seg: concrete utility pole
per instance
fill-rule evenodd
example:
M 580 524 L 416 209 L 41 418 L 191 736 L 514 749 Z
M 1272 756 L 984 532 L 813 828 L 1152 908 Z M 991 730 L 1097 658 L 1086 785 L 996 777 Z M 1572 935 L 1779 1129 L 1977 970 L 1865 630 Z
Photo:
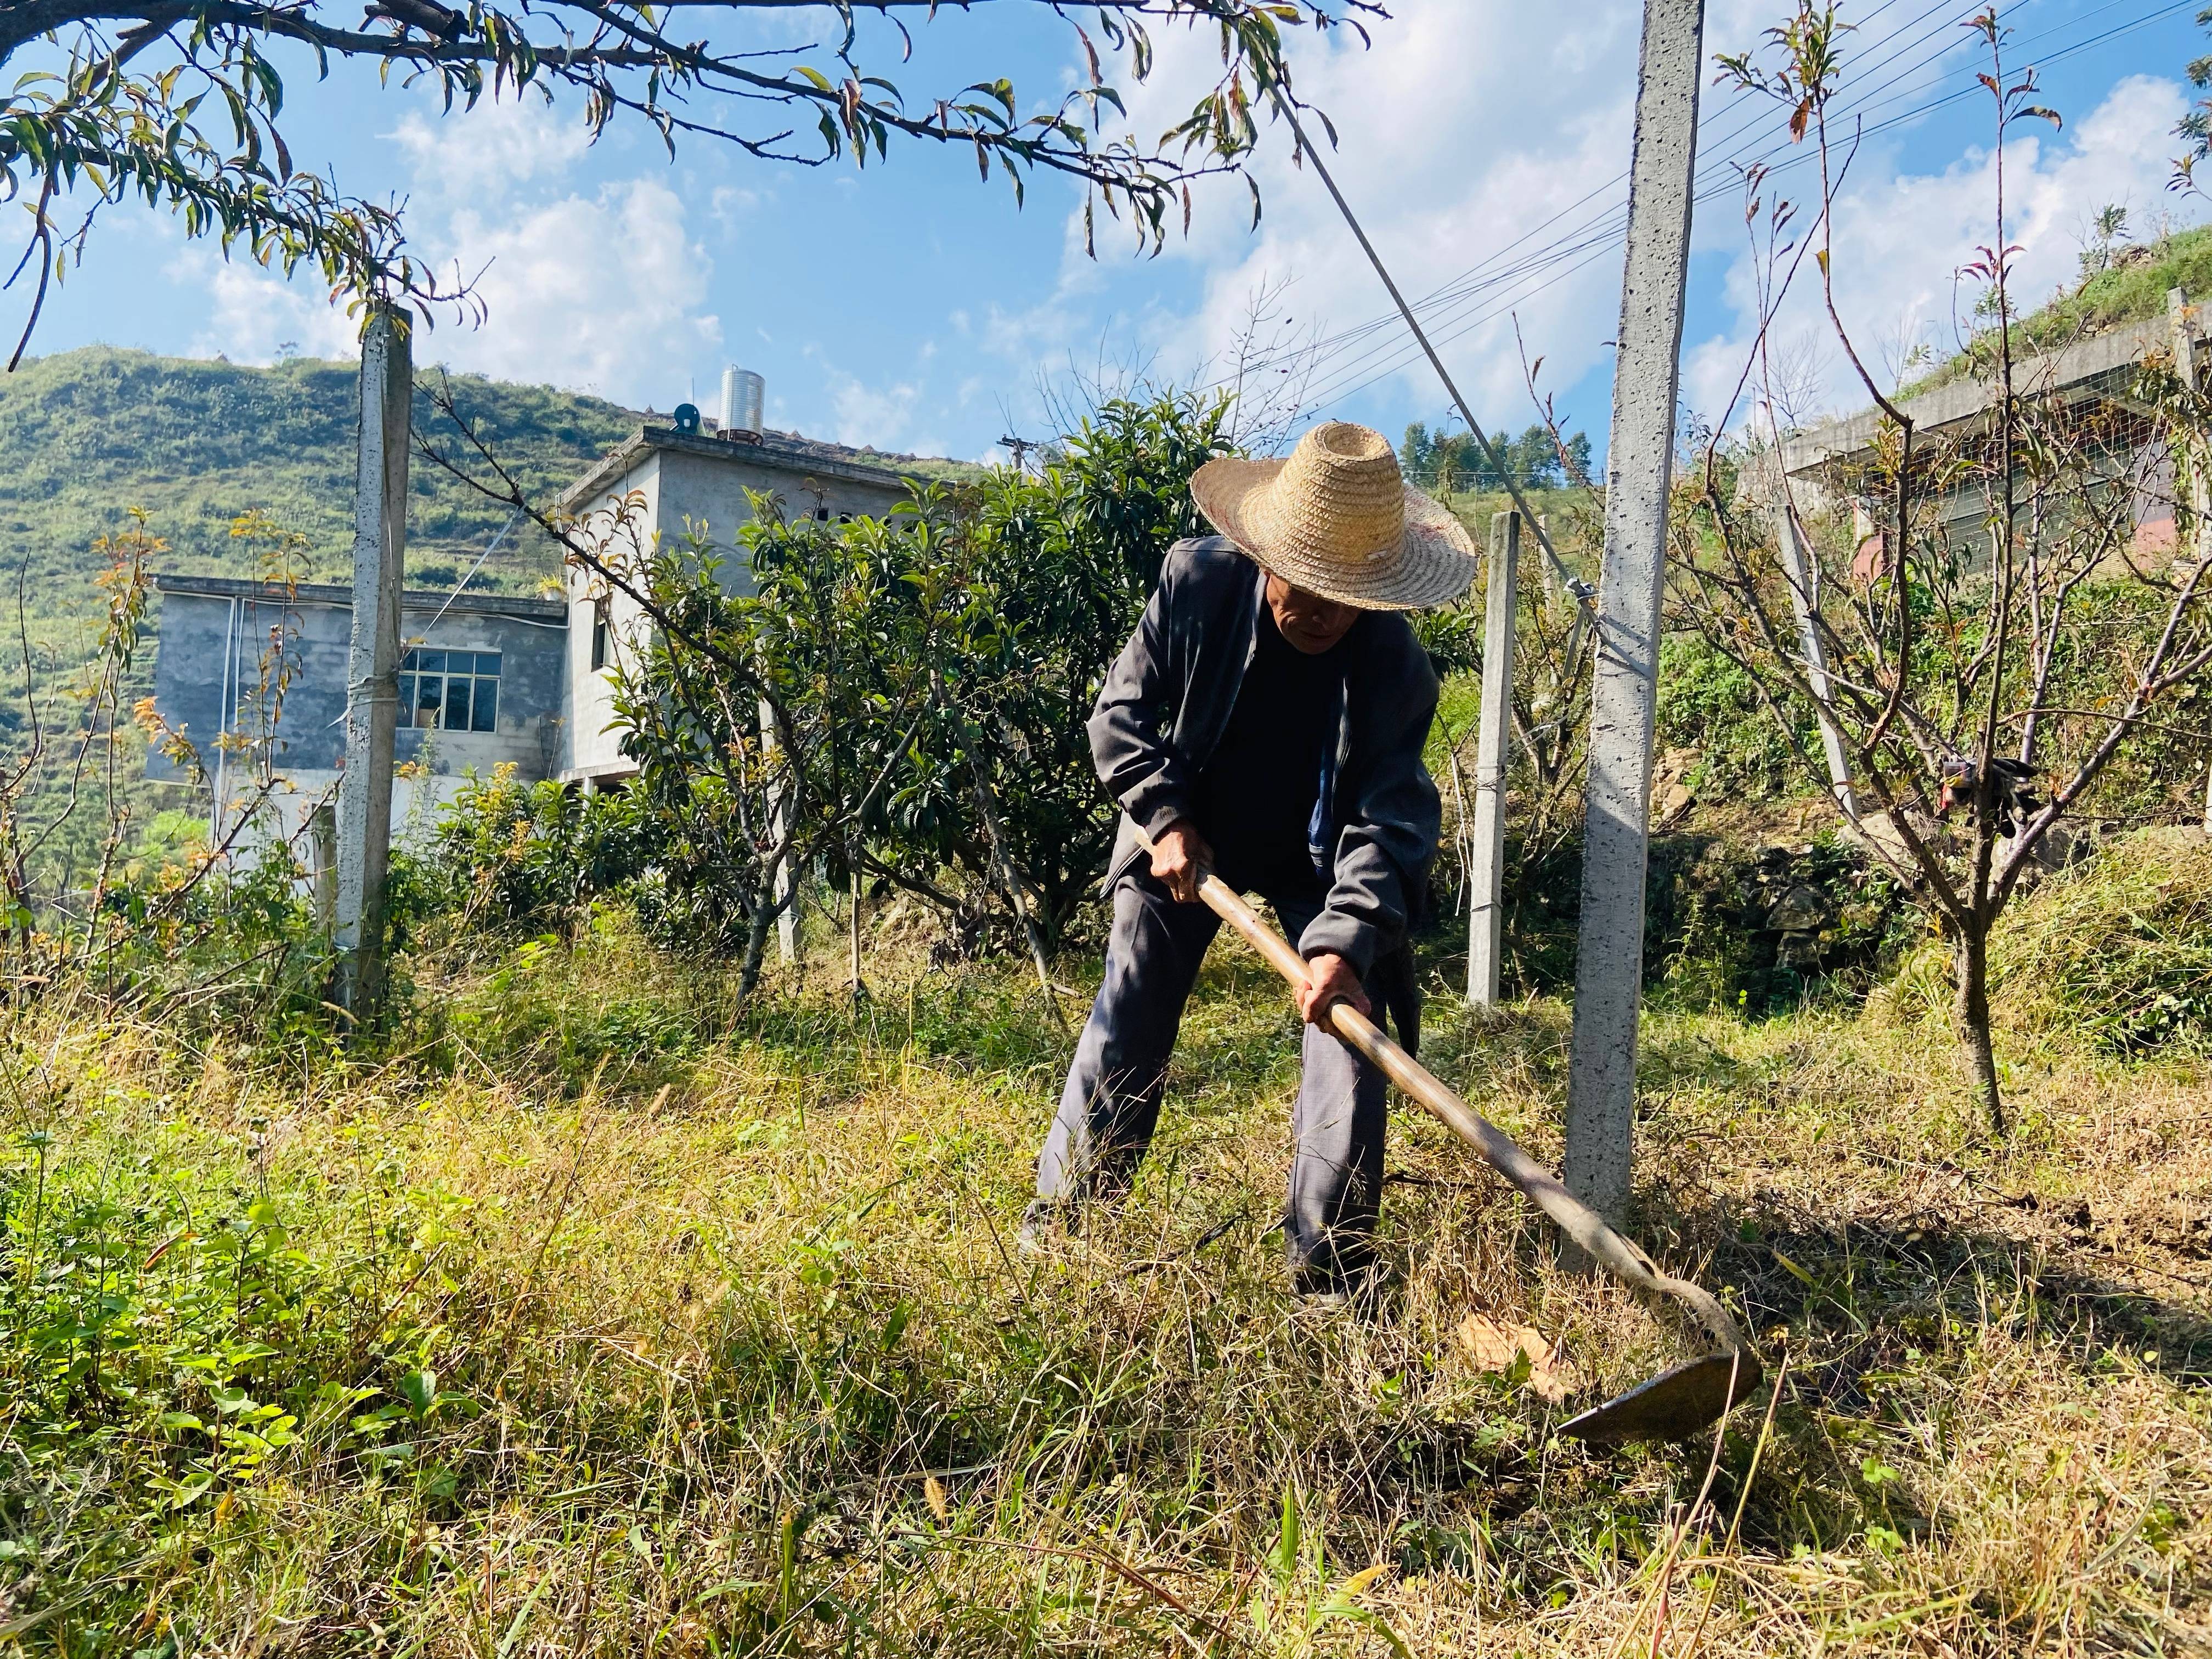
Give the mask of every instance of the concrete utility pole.
M 1825 647 L 1817 623 L 1819 599 L 1817 564 L 1808 554 L 1793 507 L 1788 497 L 1786 477 L 1781 477 L 1778 455 L 1777 470 L 1782 496 L 1772 509 L 1776 532 L 1805 664 L 1808 685 L 1813 692 L 1832 793 L 1849 823 L 1858 825 L 1860 815 L 1843 735 L 1831 712 L 1831 684 L 1825 659 Z
M 337 876 L 333 943 L 338 954 L 337 1000 L 361 1027 L 374 1018 L 384 991 L 386 880 L 392 805 L 411 407 L 411 315 L 402 308 L 379 307 L 370 312 L 362 343 L 352 613 L 344 763 L 337 807 Z
M 1646 0 L 1632 151 L 1625 273 L 1607 465 L 1604 554 L 1592 699 L 1578 952 L 1563 1179 L 1570 1191 L 1612 1218 L 1624 1214 L 1631 1186 L 1637 1048 L 1661 605 L 1692 204 L 1701 60 L 1703 0 Z
M 1516 511 L 1506 511 L 1492 516 L 1486 589 L 1486 624 L 1473 823 L 1468 1000 L 1477 1008 L 1495 1008 L 1499 996 L 1506 781 L 1509 755 L 1518 560 L 1522 519 Z

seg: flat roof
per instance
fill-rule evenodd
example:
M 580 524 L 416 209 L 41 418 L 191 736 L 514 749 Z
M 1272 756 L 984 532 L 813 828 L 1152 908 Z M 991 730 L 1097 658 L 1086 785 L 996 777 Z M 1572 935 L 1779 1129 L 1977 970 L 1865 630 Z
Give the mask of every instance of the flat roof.
M 861 459 L 870 453 L 773 430 L 763 434 L 758 442 L 678 432 L 673 427 L 647 424 L 641 426 L 561 494 L 556 501 L 565 510 L 577 501 L 597 495 L 632 468 L 647 453 L 665 449 L 728 463 L 740 461 L 803 477 L 814 476 L 899 489 L 923 480 L 921 476 Z
M 354 594 L 350 586 L 313 583 L 288 584 L 257 580 L 156 573 L 152 581 L 161 593 L 216 599 L 246 598 L 270 604 L 289 604 L 351 608 Z M 568 605 L 564 600 L 449 590 L 404 589 L 401 599 L 404 611 L 443 610 L 454 614 L 506 616 L 534 622 L 567 622 Z
M 2162 314 L 2121 325 L 2073 343 L 2056 351 L 2021 357 L 2014 366 L 2014 386 L 2024 396 L 2066 392 L 2084 398 L 2098 397 L 2125 400 L 2138 365 L 2151 352 L 2172 349 L 2173 337 L 2171 319 Z M 1870 451 L 1884 416 L 1878 406 L 1782 436 L 1783 465 L 1792 475 L 1832 462 L 1846 460 Z M 1972 376 L 1963 375 L 1899 404 L 1921 435 L 1931 434 L 1982 416 L 1991 406 L 1995 389 Z

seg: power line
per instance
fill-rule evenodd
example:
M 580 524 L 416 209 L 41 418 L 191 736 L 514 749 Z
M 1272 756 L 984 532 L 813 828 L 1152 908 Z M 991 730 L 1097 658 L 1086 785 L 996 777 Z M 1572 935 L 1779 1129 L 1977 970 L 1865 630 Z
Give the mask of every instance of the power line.
M 1508 267 L 1479 281 L 1466 281 L 1528 241 L 1534 232 L 1507 245 L 1462 277 L 1436 292 L 1443 297 L 1447 324 L 1459 320 L 1469 305 L 1498 289 L 1560 260 L 1571 258 L 1589 248 L 1610 246 L 1621 234 L 1624 210 L 1616 205 Z M 1322 399 L 1349 394 L 1401 368 L 1414 359 L 1401 336 L 1376 342 L 1337 369 Z M 1836 111 L 1836 119 L 1864 115 L 1936 84 L 1947 76 L 1917 84 L 1883 99 L 1880 94 L 1955 49 L 1946 44 L 1873 85 L 1860 90 Z M 2187 8 L 2192 0 L 2174 0 L 2170 3 L 2064 47 L 2044 58 L 2045 63 L 2057 61 Z M 1863 130 L 1865 134 L 1883 131 L 1975 91 L 1969 86 Z M 2108 0 L 2090 12 L 2029 37 L 2023 46 L 2047 40 L 2088 17 L 2112 9 L 2126 0 Z M 1871 60 L 1875 68 L 1887 67 L 1905 52 L 1953 27 L 1948 21 L 1932 30 L 1924 31 L 1898 52 Z M 1917 15 L 1879 44 L 1887 45 L 1938 11 L 1951 11 L 1956 0 L 1945 0 Z M 1735 155 L 1708 158 L 1705 170 L 1710 173 L 1724 167 L 1747 166 L 1747 149 L 1739 149 Z M 1376 374 L 1352 382 L 1360 366 L 1383 353 L 1391 354 L 1391 362 Z M 1709 185 L 1698 192 L 1697 200 L 1708 201 L 1736 187 L 1735 177 Z M 1459 338 L 1471 326 L 1492 320 L 1501 310 L 1492 306 L 1467 325 L 1453 329 L 1445 339 Z M 1335 337 L 1346 340 L 1385 326 L 1394 319 L 1384 317 Z M 1784 142 L 1747 159 L 1752 162 L 1778 156 L 1797 146 Z M 1316 361 L 1343 356 L 1343 348 L 1327 349 L 1326 341 Z M 1798 156 L 1770 167 L 1770 172 L 1781 172 L 1805 158 L 1802 149 Z M 1589 262 L 1577 259 L 1575 269 Z
M 1606 246 L 1618 240 L 1625 230 L 1626 204 L 1623 202 L 1611 204 L 1596 217 L 1585 222 L 1515 264 L 1481 281 L 1449 285 L 1439 292 L 1446 296 L 1445 304 L 1455 310 L 1464 310 L 1464 305 L 1505 283 L 1512 282 L 1553 260 L 1570 258 L 1594 246 Z M 1860 94 L 1863 100 L 1894 85 L 1896 81 L 1934 62 L 1954 48 L 1947 44 Z M 1380 351 L 1395 351 L 1401 354 L 1390 372 L 1413 360 L 1404 353 L 1404 341 L 1394 338 L 1375 344 L 1346 368 L 1352 369 Z M 1748 152 L 1747 147 L 1741 146 L 1731 155 L 1713 155 L 1709 150 L 1704 167 L 1707 173 L 1716 173 L 1726 167 L 1742 164 Z M 1914 27 L 1938 11 L 1949 12 L 1956 0 L 1937 0 L 1937 3 L 1919 14 L 1884 40 L 1884 44 Z M 1925 43 L 1931 36 L 1951 26 L 1948 22 L 1935 30 L 1926 31 L 1890 58 L 1873 60 L 1877 69 L 1894 61 L 1902 52 Z M 1478 273 L 1530 239 L 1525 236 L 1503 248 L 1474 270 Z M 1786 143 L 1771 146 L 1765 155 L 1777 155 L 1791 147 Z M 1711 199 L 1716 191 L 1710 185 L 1698 193 L 1697 199 Z M 1738 129 L 1732 137 L 1740 137 L 1756 122 Z M 1768 124 L 1770 131 L 1781 121 L 1778 113 Z M 1734 188 L 1734 178 L 1729 179 L 1721 188 Z M 1390 319 L 1383 318 L 1370 327 L 1386 325 Z M 1612 182 L 1618 183 L 1626 177 L 1622 173 Z M 1852 106 L 1847 105 L 1840 113 L 1848 113 Z M 1340 370 L 1340 380 L 1349 376 Z M 1493 310 L 1484 319 L 1497 313 Z M 1570 243 L 1569 238 L 1579 239 Z
M 1584 611 L 1590 610 L 1595 588 L 1574 574 L 1558 554 L 1540 517 L 1528 503 L 1499 451 L 1486 434 L 1438 356 L 1320 156 L 1307 142 L 1292 103 L 1276 85 L 1269 88 L 1277 108 L 1291 124 L 1296 142 L 1305 149 L 1330 196 L 1461 412 L 1473 436 L 1505 487 L 1561 581 Z
M 1463 296 L 1462 288 L 1544 230 L 1607 191 L 1624 185 L 1628 176 L 1624 171 L 1592 187 L 1581 197 L 1558 210 L 1458 276 L 1448 280 L 1418 301 L 1415 309 L 1425 312 Z M 1398 319 L 1386 313 L 1301 349 L 1297 356 L 1319 349 L 1325 354 L 1379 329 L 1387 328 Z M 1714 147 L 1735 143 L 1756 127 L 1775 125 L 1780 118 L 1771 115 L 1763 124 L 1756 113 L 1729 131 L 1710 135 L 1703 141 L 1707 167 L 1725 165 L 1731 157 L 1713 155 Z M 1939 0 L 1877 41 L 1875 50 L 1885 48 L 1936 13 L 1954 11 L 1958 0 Z M 1607 216 L 1625 215 L 1625 199 L 1600 209 L 1599 216 L 1562 233 L 1539 256 L 1570 238 L 1583 235 Z M 1766 104 L 1764 96 L 1744 88 L 1725 107 L 1714 112 L 1710 122 L 1717 124 L 1747 104 L 1760 109 Z M 1949 25 L 1925 33 L 1887 56 L 1871 58 L 1872 67 L 1881 68 Z M 1908 67 L 1905 73 L 1925 64 L 1952 48 L 1947 46 Z M 1474 283 L 1474 292 L 1495 284 L 1497 277 Z M 1877 15 L 1897 0 L 1886 0 L 1869 16 Z M 1261 358 L 1255 367 L 1270 367 L 1279 359 Z M 1877 92 L 1893 83 L 1893 79 L 1869 90 Z M 1511 268 L 1499 275 L 1508 280 L 1516 273 Z
M 1437 343 L 1449 343 L 1595 260 L 1618 243 L 1622 230 L 1607 216 L 1589 222 L 1580 240 L 1568 243 L 1572 231 L 1488 279 L 1471 285 L 1447 307 L 1449 331 L 1437 336 Z M 1351 357 L 1312 398 L 1316 408 L 1344 399 L 1401 371 L 1419 356 L 1395 335 Z M 2042 64 L 2063 61 L 2199 4 L 2201 0 L 2172 0 L 2041 56 Z M 1953 50 L 1947 46 L 1881 82 L 1838 112 L 1839 118 L 1868 114 L 1949 79 L 1948 74 L 1881 98 L 1874 97 Z M 1978 84 L 1969 84 L 1856 130 L 1861 139 L 1886 131 L 1980 91 Z M 1498 289 L 1548 270 L 1545 279 L 1468 318 L 1468 304 Z M 1729 178 L 1697 192 L 1696 201 L 1711 201 L 1736 188 L 1736 179 Z M 1802 151 L 1768 167 L 1769 175 L 1784 173 L 1812 159 L 1811 152 Z M 2082 17 L 2031 36 L 2022 46 L 2049 39 Z M 1387 353 L 1389 360 L 1364 377 L 1353 379 L 1365 364 Z M 1782 155 L 1795 145 L 1771 148 L 1754 161 Z M 2109 0 L 2083 17 L 2110 10 L 2126 0 Z M 1356 331 L 1363 333 L 1391 321 L 1384 318 Z M 1499 251 L 1486 265 L 1519 245 L 1517 241 Z M 1322 353 L 1322 360 L 1345 355 L 1340 350 Z

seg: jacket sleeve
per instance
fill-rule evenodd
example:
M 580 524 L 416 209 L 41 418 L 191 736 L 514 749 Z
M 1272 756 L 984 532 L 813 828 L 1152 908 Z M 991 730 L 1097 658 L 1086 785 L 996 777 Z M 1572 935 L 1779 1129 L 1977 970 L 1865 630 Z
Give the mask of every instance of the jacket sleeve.
M 1404 940 L 1441 830 L 1441 798 L 1422 761 L 1437 703 L 1438 684 L 1425 653 L 1402 621 L 1395 618 L 1389 649 L 1377 653 L 1376 672 L 1351 677 L 1346 689 L 1348 750 L 1340 787 L 1333 880 L 1324 908 L 1301 935 L 1297 948 L 1308 958 L 1328 952 L 1343 957 L 1364 980 L 1378 959 Z
M 1182 760 L 1161 731 L 1162 716 L 1175 702 L 1170 615 L 1177 562 L 1170 556 L 1133 633 L 1109 672 L 1086 729 L 1097 772 L 1108 791 L 1147 833 L 1157 836 L 1177 819 L 1189 815 L 1191 782 Z

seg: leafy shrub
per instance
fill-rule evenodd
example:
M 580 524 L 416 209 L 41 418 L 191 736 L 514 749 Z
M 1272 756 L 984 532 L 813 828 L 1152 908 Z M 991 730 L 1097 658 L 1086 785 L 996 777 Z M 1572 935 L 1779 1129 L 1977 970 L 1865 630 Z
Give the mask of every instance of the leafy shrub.
M 1657 710 L 1659 738 L 1665 746 L 1697 750 L 1701 758 L 1687 781 L 1699 793 L 1735 798 L 1802 794 L 1814 785 L 1800 757 L 1818 761 L 1820 738 L 1809 707 L 1790 706 L 1796 745 L 1777 725 L 1749 675 L 1698 636 L 1675 633 L 1662 642 Z
M 613 890 L 635 874 L 643 838 L 634 805 L 621 794 L 588 794 L 570 791 L 556 781 L 521 781 L 513 763 L 502 763 L 487 781 L 471 774 L 436 823 L 426 856 L 412 861 L 399 878 L 394 913 L 417 925 L 439 913 L 450 913 L 462 928 L 489 924 L 536 932 L 549 927 L 571 927 L 594 893 Z
M 2087 1034 L 2098 1049 L 2118 1057 L 2142 1058 L 2177 1050 L 2212 1051 L 2212 846 L 2195 827 L 2148 829 L 2116 839 L 2075 868 L 2046 880 L 2014 908 L 1991 939 L 1992 1021 L 2000 1027 L 2031 1036 Z M 1950 987 L 1940 946 L 1929 945 L 1901 967 L 1887 1000 L 1891 1013 L 1908 1018 L 1938 1018 L 1949 1004 Z
M 1170 543 L 1202 528 L 1187 490 L 1190 473 L 1226 447 L 1227 398 L 1166 393 L 1148 402 L 1109 401 L 1067 441 L 1042 476 L 1000 471 L 969 487 L 928 486 L 890 520 L 789 520 L 764 495 L 738 537 L 750 592 L 725 579 L 729 554 L 699 536 L 632 549 L 616 525 L 588 560 L 599 579 L 644 596 L 655 626 L 641 659 L 620 665 L 614 709 L 637 775 L 626 793 L 581 800 L 502 775 L 466 789 L 440 828 L 422 892 L 474 922 L 569 927 L 593 895 L 625 898 L 657 944 L 743 958 L 749 991 L 770 921 L 807 875 L 902 888 L 962 916 L 961 937 L 975 938 L 994 899 L 1054 938 L 1089 897 L 1109 852 L 1115 813 L 1092 772 L 1085 726 L 1106 671 L 1133 627 Z
M 391 1315 L 396 1290 L 425 1270 L 443 1234 L 439 1216 L 387 1193 L 363 1202 L 315 1249 L 292 1235 L 284 1197 L 254 1194 L 234 1170 L 154 1138 L 142 1165 L 161 1164 L 159 1178 L 52 1155 L 50 1137 L 23 1135 L 0 1164 L 0 1392 L 9 1401 L 11 1458 L 0 1477 L 0 1511 L 11 1540 L 42 1540 L 48 1564 L 97 1578 L 92 1562 L 131 1528 L 173 1530 L 181 1511 L 222 1504 L 308 1451 L 343 1459 L 366 1475 L 410 1466 L 422 1424 L 471 1409 L 428 1369 L 432 1333 Z

